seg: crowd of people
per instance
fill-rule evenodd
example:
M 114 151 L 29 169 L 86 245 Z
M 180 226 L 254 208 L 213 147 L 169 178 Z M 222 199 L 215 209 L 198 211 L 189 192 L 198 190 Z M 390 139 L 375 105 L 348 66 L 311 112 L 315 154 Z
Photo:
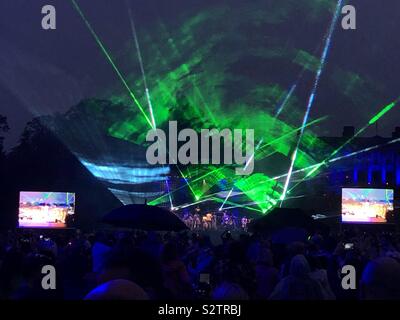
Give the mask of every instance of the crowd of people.
M 207 232 L 162 233 L 138 231 L 99 231 L 95 233 L 85 233 L 78 231 L 55 230 L 44 234 L 39 231 L 15 230 L 2 233 L 0 237 L 0 299 L 65 299 L 69 300 L 84 299 L 96 300 L 105 299 L 169 299 L 262 300 L 323 300 L 400 299 L 400 235 L 394 232 L 366 233 L 356 229 L 340 233 L 314 232 L 307 240 L 288 243 L 274 243 L 269 236 L 225 231 L 221 234 L 218 242 L 212 242 Z M 44 290 L 41 285 L 43 276 L 40 269 L 45 265 L 54 265 L 56 272 L 57 286 L 55 290 Z M 354 266 L 357 278 L 355 288 L 345 290 L 342 285 L 342 268 L 345 264 Z
M 225 210 L 221 212 L 207 212 L 203 214 L 199 208 L 194 211 L 185 211 L 182 213 L 178 214 L 182 220 L 187 226 L 189 229 L 194 230 L 241 230 L 247 232 L 249 223 L 252 222 L 250 218 L 246 216 L 241 216 L 235 215 L 230 212 Z

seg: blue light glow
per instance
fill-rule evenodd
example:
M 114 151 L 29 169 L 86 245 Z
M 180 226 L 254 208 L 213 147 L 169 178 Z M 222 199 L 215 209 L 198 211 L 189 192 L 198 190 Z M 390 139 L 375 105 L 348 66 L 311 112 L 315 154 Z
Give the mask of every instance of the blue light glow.
M 164 167 L 144 168 L 138 167 L 122 166 L 115 163 L 111 163 L 107 165 L 100 165 L 89 162 L 85 160 L 81 160 L 81 163 L 96 177 L 102 180 L 118 184 L 128 183 L 131 184 L 137 184 L 149 182 L 160 181 L 165 181 L 166 177 L 164 176 L 170 173 L 170 168 L 166 166 Z
M 145 199 L 150 200 L 162 195 L 166 192 L 161 186 L 167 181 L 170 170 L 169 166 L 158 167 L 160 166 L 148 167 L 143 167 L 126 164 L 123 165 L 111 162 L 106 164 L 101 164 L 95 163 L 83 158 L 80 158 L 81 163 L 97 178 L 102 181 L 109 190 L 124 204 L 128 204 L 141 202 Z M 140 186 L 138 190 L 138 186 L 144 184 L 148 184 L 146 187 Z

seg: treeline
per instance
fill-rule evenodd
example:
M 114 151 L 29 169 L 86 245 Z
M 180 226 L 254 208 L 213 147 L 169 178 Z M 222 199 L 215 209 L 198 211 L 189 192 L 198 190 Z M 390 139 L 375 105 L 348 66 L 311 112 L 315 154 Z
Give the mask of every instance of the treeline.
M 0 229 L 9 229 L 17 226 L 17 219 L 20 191 L 43 191 L 76 192 L 76 212 L 75 225 L 86 230 L 90 230 L 96 227 L 102 215 L 121 204 L 104 185 L 91 175 L 75 156 L 45 124 L 45 118 L 36 118 L 27 124 L 20 138 L 18 145 L 8 152 L 4 151 L 4 134 L 10 130 L 6 117 L 0 115 Z

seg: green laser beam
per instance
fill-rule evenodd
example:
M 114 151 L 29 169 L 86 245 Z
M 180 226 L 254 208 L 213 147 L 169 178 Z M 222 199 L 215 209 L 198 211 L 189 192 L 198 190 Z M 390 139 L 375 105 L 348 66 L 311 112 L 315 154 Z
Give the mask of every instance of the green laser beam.
M 289 190 L 292 190 L 295 188 L 303 182 L 310 176 L 322 167 L 322 166 L 327 164 L 331 158 L 340 152 L 343 148 L 351 143 L 354 139 L 360 135 L 371 125 L 375 123 L 380 119 L 396 105 L 399 99 L 400 98 L 397 99 L 386 106 L 379 112 L 374 116 L 371 119 L 367 124 L 355 133 L 355 135 L 351 137 L 347 140 L 340 146 L 336 149 L 326 158 L 316 166 L 300 181 Z
M 75 0 L 71 0 L 74 7 L 77 11 L 85 23 L 92 35 L 104 54 L 118 76 L 122 83 L 128 91 L 131 97 L 145 118 L 152 129 L 154 124 L 155 127 L 155 122 L 153 122 L 149 119 L 140 103 L 130 88 L 127 82 L 124 78 L 122 74 L 114 62 L 112 58 L 89 22 Z M 192 192 L 195 196 L 197 198 L 196 194 L 195 194 L 193 189 L 190 185 L 187 179 L 180 169 L 177 167 L 182 176 L 187 183 L 188 186 Z
M 210 175 L 218 171 L 223 169 L 225 167 L 220 167 L 208 172 L 205 174 L 193 180 L 192 183 L 196 182 L 202 179 L 203 179 L 209 175 Z M 149 204 L 157 202 L 164 198 L 168 196 L 167 194 L 165 195 L 163 195 L 157 198 L 152 200 Z M 171 191 L 170 193 L 174 193 L 184 188 L 186 188 L 186 185 L 179 187 Z
M 368 124 L 371 125 L 375 123 L 381 118 L 388 112 L 397 104 L 397 100 L 388 105 L 376 115 L 370 120 Z
M 243 205 L 238 204 L 234 202 L 228 200 L 226 203 L 231 205 L 237 208 L 242 208 L 254 211 L 261 213 L 265 213 L 263 211 L 255 208 Z M 213 197 L 212 199 L 216 202 L 221 203 L 225 200 L 219 198 Z
M 71 0 L 73 6 L 76 10 L 82 19 L 97 43 L 103 53 L 106 57 L 109 62 L 124 86 L 127 90 L 130 96 L 146 120 L 148 124 L 152 127 L 152 123 L 148 117 L 140 103 L 130 88 L 127 82 L 118 68 L 110 55 L 97 34 L 91 25 L 75 0 Z
M 294 129 L 275 139 L 265 144 L 261 145 L 259 149 L 260 151 L 269 146 L 276 143 L 277 142 L 288 137 L 289 136 L 294 134 L 302 129 L 302 127 L 297 127 L 299 128 Z M 324 116 L 309 122 L 306 125 L 306 127 L 308 127 L 319 122 L 326 120 L 328 117 L 329 116 Z
M 269 146 L 295 133 L 301 129 L 301 127 L 299 127 L 273 140 L 259 147 L 259 150 L 264 149 Z M 205 174 L 198 177 L 191 181 L 192 184 L 200 180 L 205 178 L 210 175 L 214 174 L 223 169 L 229 166 L 225 165 L 221 167 L 208 172 Z M 315 124 L 327 119 L 327 116 L 324 116 L 309 122 L 306 126 L 308 127 Z M 153 204 L 158 202 L 165 198 L 166 200 L 168 196 L 167 194 L 152 200 L 149 204 Z M 168 193 L 174 193 L 187 187 L 185 185 L 175 189 Z M 271 156 L 277 152 L 275 151 L 274 151 L 265 156 L 264 158 Z M 190 188 L 193 194 L 197 197 L 192 188 Z M 274 180 L 275 179 L 270 179 L 270 181 Z

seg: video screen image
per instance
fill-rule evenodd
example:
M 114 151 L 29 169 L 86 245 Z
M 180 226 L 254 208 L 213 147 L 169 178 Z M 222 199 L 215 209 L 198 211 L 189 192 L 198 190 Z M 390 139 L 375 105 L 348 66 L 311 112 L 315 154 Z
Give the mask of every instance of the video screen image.
M 73 215 L 75 211 L 75 193 L 51 192 L 20 192 L 19 214 L 18 217 L 19 227 L 26 228 L 64 228 L 68 227 L 69 216 Z
M 393 210 L 394 191 L 390 189 L 371 189 L 349 188 L 342 188 L 342 222 L 349 223 L 383 223 L 387 222 L 387 212 Z

